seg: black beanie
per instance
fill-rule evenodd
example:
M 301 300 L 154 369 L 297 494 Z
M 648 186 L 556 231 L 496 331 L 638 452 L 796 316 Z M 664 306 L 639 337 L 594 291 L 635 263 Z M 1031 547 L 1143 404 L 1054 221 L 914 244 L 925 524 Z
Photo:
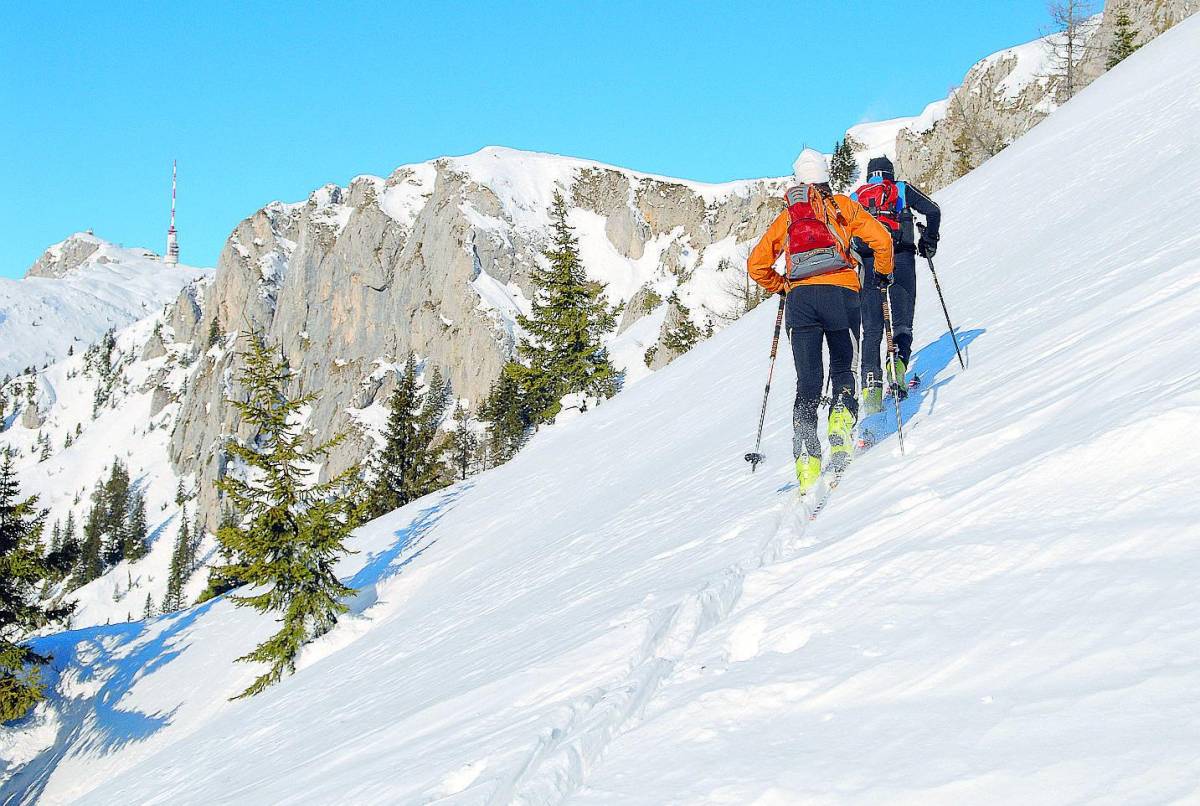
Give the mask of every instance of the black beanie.
M 868 179 L 877 172 L 882 172 L 883 178 L 894 181 L 894 167 L 892 162 L 885 155 L 868 160 L 867 173 Z

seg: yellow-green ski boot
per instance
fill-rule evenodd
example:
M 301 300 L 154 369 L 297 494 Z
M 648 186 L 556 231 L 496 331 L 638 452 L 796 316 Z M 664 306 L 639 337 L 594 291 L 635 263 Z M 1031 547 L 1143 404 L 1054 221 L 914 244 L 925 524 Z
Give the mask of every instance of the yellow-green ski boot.
M 855 422 L 854 416 L 846 406 L 840 404 L 833 407 L 828 417 L 828 435 L 831 451 L 831 468 L 838 472 L 849 462 L 852 445 L 852 434 Z
M 817 483 L 821 474 L 821 458 L 803 455 L 796 460 L 796 469 L 799 491 L 801 495 L 807 494 Z

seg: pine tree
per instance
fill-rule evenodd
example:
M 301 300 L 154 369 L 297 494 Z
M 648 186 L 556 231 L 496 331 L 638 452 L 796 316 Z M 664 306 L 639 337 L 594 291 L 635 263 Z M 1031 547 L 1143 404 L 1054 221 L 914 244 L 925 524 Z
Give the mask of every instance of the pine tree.
M 210 348 L 218 344 L 222 340 L 222 335 L 217 317 L 215 315 L 210 322 L 207 344 Z
M 36 630 L 66 620 L 74 605 L 43 605 L 40 595 L 44 585 L 65 572 L 67 563 L 61 552 L 44 553 L 41 537 L 47 513 L 39 508 L 37 496 L 18 501 L 19 488 L 11 456 L 6 453 L 0 463 L 0 722 L 20 718 L 43 697 L 40 667 L 51 660 L 22 643 Z
M 144 496 L 140 493 L 134 493 L 130 498 L 127 525 L 123 532 L 123 551 L 125 558 L 131 561 L 141 560 L 146 554 L 148 550 L 146 539 L 148 535 L 148 527 Z
M 281 615 L 279 631 L 238 660 L 268 664 L 268 668 L 239 697 L 252 696 L 294 670 L 296 654 L 304 643 L 330 630 L 347 607 L 340 599 L 355 593 L 335 577 L 333 564 L 348 551 L 343 544 L 349 534 L 357 503 L 355 467 L 329 481 L 308 486 L 308 478 L 341 437 L 311 447 L 296 421 L 300 411 L 312 402 L 312 395 L 292 396 L 293 374 L 282 359 L 275 359 L 259 333 L 250 334 L 244 369 L 238 376 L 248 399 L 230 401 L 255 435 L 247 445 L 233 439 L 225 446 L 232 459 L 246 468 L 245 475 L 230 473 L 217 484 L 237 513 L 239 524 L 222 528 L 217 535 L 230 560 L 219 573 L 252 586 L 252 595 L 232 595 L 235 604 Z
M 129 474 L 123 463 L 114 458 L 109 478 L 103 487 L 102 499 L 104 503 L 102 531 L 106 537 L 102 558 L 106 566 L 112 566 L 126 558 L 126 546 L 129 542 L 128 533 L 131 490 Z
M 452 468 L 459 479 L 464 480 L 469 476 L 472 463 L 479 449 L 479 438 L 470 426 L 470 416 L 465 406 L 460 401 L 453 409 L 452 422 L 455 426 L 450 436 L 448 451 Z
M 93 504 L 84 523 L 82 540 L 72 580 L 72 587 L 77 588 L 99 577 L 103 572 L 104 568 L 102 556 L 103 550 L 103 532 L 105 508 L 102 499 L 101 490 L 98 489 L 93 496 Z
M 64 450 L 72 446 L 74 441 L 72 434 L 68 432 L 65 437 L 64 442 Z
M 183 588 L 190 574 L 188 566 L 188 555 L 191 542 L 187 514 L 185 509 L 180 515 L 180 524 L 169 565 L 167 591 L 162 604 L 162 613 L 176 612 L 184 607 Z
M 148 621 L 157 615 L 150 593 L 147 593 L 144 608 L 143 619 Z
M 833 190 L 838 193 L 844 193 L 854 186 L 858 179 L 859 171 L 853 148 L 853 139 L 848 137 L 837 141 L 833 153 L 829 170 L 830 184 Z
M 1139 33 L 1134 29 L 1132 21 L 1127 12 L 1124 8 L 1119 8 L 1116 14 L 1114 23 L 1113 38 L 1109 48 L 1109 53 L 1106 63 L 1106 69 L 1111 69 L 1130 55 L 1141 46 L 1135 43 Z
M 40 440 L 41 444 L 41 450 L 39 456 L 39 462 L 43 462 L 51 458 L 51 446 L 48 434 L 43 434 Z
M 60 550 L 65 553 L 69 552 L 73 556 L 77 557 L 79 552 L 79 545 L 75 517 L 73 511 L 69 511 L 63 528 L 60 546 Z
M 699 327 L 692 321 L 689 309 L 682 302 L 676 292 L 672 292 L 668 300 L 674 314 L 675 324 L 666 331 L 663 336 L 663 346 L 677 355 L 685 353 L 703 339 L 703 334 Z
M 428 387 L 424 394 L 419 394 L 416 358 L 410 354 L 398 378 L 396 387 L 388 401 L 389 415 L 384 434 L 384 446 L 374 459 L 371 467 L 375 479 L 369 494 L 366 507 L 367 517 L 374 518 L 391 511 L 442 486 L 437 459 L 433 443 L 449 402 L 450 388 L 436 368 L 431 371 Z
M 174 499 L 177 506 L 182 507 L 187 500 L 187 496 L 183 486 L 181 478 L 177 483 L 177 488 Z
M 521 390 L 520 373 L 524 368 L 514 362 L 509 362 L 504 368 L 499 379 L 494 383 L 480 410 L 480 418 L 488 423 L 487 432 L 486 450 L 494 465 L 508 461 L 524 444 L 534 427 L 534 416 Z
M 549 265 L 533 269 L 531 280 L 537 288 L 530 316 L 518 316 L 518 322 L 527 334 L 518 345 L 518 354 L 525 362 L 511 368 L 520 381 L 521 391 L 536 424 L 551 422 L 561 409 L 561 397 L 578 391 L 600 399 L 610 397 L 620 389 L 622 377 L 612 364 L 600 340 L 602 335 L 616 327 L 616 315 L 605 299 L 603 284 L 588 281 L 579 255 L 577 239 L 567 221 L 568 210 L 562 195 L 556 191 L 551 210 L 553 246 L 545 254 Z

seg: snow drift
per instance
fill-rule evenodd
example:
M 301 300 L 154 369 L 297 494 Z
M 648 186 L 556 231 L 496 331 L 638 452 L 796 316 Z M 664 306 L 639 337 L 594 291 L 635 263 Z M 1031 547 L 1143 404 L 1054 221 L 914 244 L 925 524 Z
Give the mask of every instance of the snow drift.
M 1189 20 L 1142 49 L 1004 152 L 939 196 L 946 222 L 938 269 L 972 364 L 960 373 L 931 286 L 922 285 L 914 367 L 926 384 L 906 405 L 908 456 L 888 440 L 856 462 L 821 519 L 799 532 L 789 515 L 789 373 L 783 361 L 769 413 L 764 473 L 751 475 L 740 458 L 751 438 L 773 312 L 766 306 L 587 416 L 543 433 L 511 463 L 364 526 L 341 572 L 359 590 L 352 617 L 305 653 L 298 674 L 251 701 L 228 702 L 257 672 L 233 661 L 273 627 L 222 600 L 154 621 L 62 633 L 39 642 L 55 655 L 53 700 L 4 736 L 9 776 L 0 797 L 51 803 L 433 803 L 1157 802 L 1200 798 L 1200 611 L 1193 588 L 1200 566 L 1191 460 L 1199 446 L 1200 372 L 1196 368 L 1200 233 L 1176 189 L 1200 186 L 1196 136 L 1200 123 L 1200 19 Z

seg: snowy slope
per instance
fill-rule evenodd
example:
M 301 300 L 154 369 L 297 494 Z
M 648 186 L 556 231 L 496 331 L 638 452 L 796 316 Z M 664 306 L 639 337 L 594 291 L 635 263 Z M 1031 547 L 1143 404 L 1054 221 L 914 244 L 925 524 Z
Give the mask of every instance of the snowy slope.
M 122 248 L 85 233 L 77 233 L 65 241 L 47 248 L 47 256 L 52 256 L 69 241 L 89 241 L 97 247 L 81 265 L 58 276 L 28 276 L 19 280 L 0 278 L 0 375 L 13 374 L 30 365 L 39 366 L 66 356 L 69 346 L 86 347 L 111 328 L 120 328 L 148 315 L 176 296 L 184 284 L 205 274 L 207 270 L 183 266 L 167 267 L 148 250 Z
M 116 332 L 113 359 L 115 381 L 106 400 L 97 407 L 96 393 L 101 381 L 96 371 L 88 369 L 84 349 L 33 374 L 17 376 L 7 389 L 19 390 L 32 381 L 41 423 L 36 429 L 23 426 L 21 414 L 9 414 L 10 427 L 0 431 L 0 450 L 12 449 L 23 494 L 36 494 L 48 514 L 47 528 L 73 514 L 80 536 L 95 485 L 107 475 L 115 459 L 125 464 L 135 489 L 146 498 L 150 553 L 137 563 L 121 562 L 105 575 L 69 594 L 78 604 L 71 623 L 81 626 L 123 621 L 142 617 L 148 594 L 157 608 L 164 598 L 171 550 L 180 525 L 181 511 L 175 500 L 179 481 L 169 461 L 168 442 L 180 408 L 176 398 L 200 365 L 190 353 L 189 345 L 172 343 L 172 333 L 162 309 Z M 162 356 L 145 357 L 145 347 L 157 331 L 164 343 Z M 194 597 L 204 585 L 199 575 L 187 591 Z M 51 449 L 43 459 L 38 439 L 47 439 Z M 19 398 L 20 412 L 30 404 L 15 392 L 9 398 Z M 211 278 L 203 276 L 195 285 L 204 286 Z M 194 480 L 186 479 L 189 492 Z
M 938 272 L 971 353 L 971 369 L 959 373 L 925 272 L 917 339 L 925 390 L 906 405 L 908 456 L 890 440 L 857 462 L 822 519 L 800 532 L 788 507 L 789 366 L 780 364 L 768 423 L 765 473 L 750 475 L 740 457 L 751 441 L 773 312 L 766 306 L 585 417 L 543 433 L 511 463 L 364 526 L 342 571 L 361 592 L 346 623 L 307 651 L 297 675 L 252 701 L 227 702 L 256 672 L 230 662 L 270 631 L 271 624 L 222 600 L 154 621 L 63 633 L 40 643 L 56 654 L 55 700 L 2 737 L 13 774 L 0 796 L 49 803 L 934 803 L 1193 802 L 1200 797 L 1200 609 L 1193 589 L 1200 567 L 1191 458 L 1200 447 L 1197 312 L 1200 308 L 1200 232 L 1170 189 L 1200 184 L 1194 153 L 1200 118 L 1200 19 L 1189 20 L 1145 47 L 1024 138 L 940 195 L 946 219 Z

